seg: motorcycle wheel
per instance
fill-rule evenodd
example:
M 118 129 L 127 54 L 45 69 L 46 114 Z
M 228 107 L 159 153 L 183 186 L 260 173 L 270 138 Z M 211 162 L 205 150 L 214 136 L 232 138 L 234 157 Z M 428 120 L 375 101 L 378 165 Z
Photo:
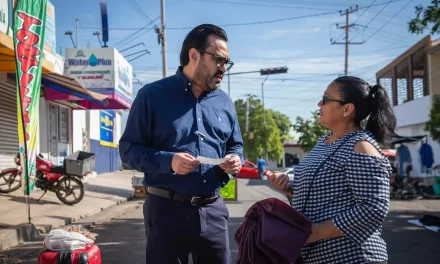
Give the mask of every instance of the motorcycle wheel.
M 9 193 L 19 189 L 22 185 L 21 177 L 21 173 L 17 171 L 15 173 L 7 172 L 9 171 L 5 171 L 0 173 L 0 193 Z M 8 189 L 2 189 L 2 186 L 6 184 L 10 186 L 9 187 Z M 14 183 L 16 183 L 16 185 L 11 185 Z
M 78 203 L 83 199 L 84 195 L 84 186 L 81 180 L 74 176 L 65 176 L 58 181 L 56 189 L 56 195 L 58 199 L 62 202 L 67 205 L 73 205 Z M 74 200 L 71 201 L 66 199 L 69 195 L 74 195 Z M 78 188 L 80 192 L 78 196 L 73 192 Z M 74 187 L 71 184 L 72 182 L 78 186 Z

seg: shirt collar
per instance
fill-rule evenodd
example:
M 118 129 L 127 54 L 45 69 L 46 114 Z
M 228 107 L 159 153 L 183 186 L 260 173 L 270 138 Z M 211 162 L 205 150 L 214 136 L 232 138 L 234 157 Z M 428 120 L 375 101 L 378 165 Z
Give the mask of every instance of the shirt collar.
M 179 85 L 187 92 L 191 92 L 192 90 L 192 84 L 190 80 L 184 75 L 182 66 L 179 66 L 177 70 L 175 75 L 177 78 Z M 206 92 L 202 94 L 202 96 L 204 95 L 209 96 L 217 92 L 218 92 L 219 89 L 215 90 L 214 90 L 207 93 Z
M 192 84 L 184 74 L 183 71 L 183 67 L 181 66 L 179 66 L 176 72 L 176 76 L 179 83 L 183 88 L 186 91 L 191 91 L 192 87 Z

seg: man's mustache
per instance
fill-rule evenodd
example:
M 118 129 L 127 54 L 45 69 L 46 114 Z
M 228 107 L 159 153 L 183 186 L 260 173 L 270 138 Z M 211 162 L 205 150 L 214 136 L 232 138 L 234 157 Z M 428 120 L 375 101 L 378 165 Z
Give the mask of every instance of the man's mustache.
M 219 76 L 223 77 L 224 73 L 219 71 L 219 72 L 216 73 L 213 77 L 213 78 Z

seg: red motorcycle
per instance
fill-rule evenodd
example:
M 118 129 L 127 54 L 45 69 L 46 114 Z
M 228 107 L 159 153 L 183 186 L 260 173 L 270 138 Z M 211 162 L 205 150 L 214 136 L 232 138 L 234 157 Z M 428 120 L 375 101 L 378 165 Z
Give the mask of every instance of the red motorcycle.
M 39 201 L 48 191 L 55 192 L 58 199 L 65 204 L 72 205 L 79 203 L 84 198 L 84 186 L 81 180 L 82 177 L 75 175 L 71 175 L 67 174 L 64 166 L 57 166 L 47 160 L 40 154 L 36 157 L 36 175 L 35 186 L 44 191 L 43 195 L 37 200 Z M 15 158 L 14 156 L 14 163 L 18 166 L 15 168 L 11 168 L 1 171 L 0 176 L 0 193 L 9 193 L 19 189 L 22 185 L 22 170 L 20 162 L 20 154 L 19 152 Z M 73 196 L 73 200 L 66 199 L 70 196 Z M 78 195 L 74 194 L 77 190 L 79 191 Z M 6 189 L 1 188 L 6 185 Z

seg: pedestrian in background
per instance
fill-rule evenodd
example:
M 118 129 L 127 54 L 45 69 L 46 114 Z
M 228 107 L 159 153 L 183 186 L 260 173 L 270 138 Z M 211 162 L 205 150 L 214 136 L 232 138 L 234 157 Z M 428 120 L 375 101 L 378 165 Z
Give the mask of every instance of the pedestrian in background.
M 263 179 L 264 179 L 264 173 L 266 165 L 266 163 L 264 159 L 260 156 L 259 155 L 259 159 L 257 161 L 257 166 L 260 178 Z
M 220 188 L 227 184 L 231 175 L 236 175 L 240 170 L 243 163 L 243 142 L 234 106 L 229 96 L 219 88 L 224 75 L 233 65 L 229 58 L 227 42 L 228 38 L 224 30 L 215 25 L 203 24 L 193 29 L 184 40 L 180 56 L 180 66 L 174 75 L 152 83 L 142 88 L 135 99 L 128 118 L 126 129 L 120 140 L 120 153 L 122 161 L 138 171 L 145 173 L 144 185 L 148 187 L 148 192 L 144 205 L 144 216 L 147 241 L 146 256 L 146 263 L 158 264 L 187 263 L 190 252 L 195 263 L 226 264 L 231 263 L 227 221 L 229 217 L 229 212 L 219 194 Z M 198 156 L 213 158 L 227 158 L 221 165 L 201 164 L 194 158 Z
M 296 169 L 293 185 L 289 185 L 289 177 L 275 172 L 270 179 L 273 185 L 287 195 L 293 207 L 302 213 L 314 223 L 311 235 L 301 251 L 305 263 L 321 264 L 330 263 L 334 264 L 387 263 L 388 258 L 386 243 L 381 237 L 383 222 L 388 212 L 391 167 L 388 159 L 382 152 L 378 144 L 387 145 L 394 132 L 396 121 L 388 96 L 384 88 L 379 85 L 370 86 L 366 81 L 355 77 L 345 76 L 336 79 L 329 85 L 318 105 L 320 109 L 320 123 L 331 131 L 329 135 L 321 137 L 315 147 L 300 163 Z

